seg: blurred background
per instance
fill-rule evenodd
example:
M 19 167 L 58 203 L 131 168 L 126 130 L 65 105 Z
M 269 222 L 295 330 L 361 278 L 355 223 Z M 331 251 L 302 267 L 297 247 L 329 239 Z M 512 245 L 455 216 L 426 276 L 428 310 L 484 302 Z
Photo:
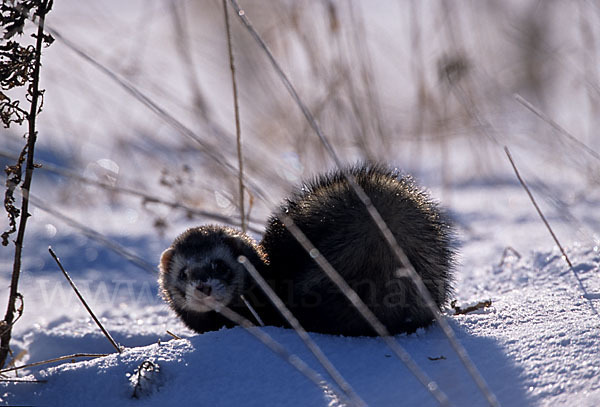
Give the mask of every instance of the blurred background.
M 341 1 L 327 0 L 271 1 L 241 0 L 241 6 L 275 56 L 344 162 L 350 164 L 366 160 L 385 162 L 415 176 L 448 210 L 458 227 L 457 243 L 461 252 L 456 296 L 485 295 L 485 282 L 507 246 L 520 253 L 554 244 L 519 184 L 502 149 L 506 144 L 564 245 L 598 245 L 599 163 L 598 148 L 600 7 L 594 2 L 486 1 Z M 164 0 L 96 1 L 57 0 L 45 22 L 61 36 L 43 53 L 41 86 L 46 90 L 36 152 L 41 168 L 35 171 L 32 193 L 37 199 L 28 227 L 23 288 L 32 299 L 43 295 L 38 280 L 58 272 L 45 248 L 52 244 L 72 272 L 89 281 L 101 278 L 116 282 L 130 271 L 153 283 L 155 276 L 141 269 L 155 266 L 162 250 L 186 227 L 207 223 L 239 225 L 238 177 L 221 164 L 237 165 L 232 87 L 222 2 L 214 0 Z M 229 8 L 240 111 L 245 176 L 270 196 L 266 202 L 247 190 L 243 197 L 253 236 L 259 239 L 265 220 L 278 202 L 303 180 L 334 167 L 334 163 L 277 76 L 267 57 Z M 25 128 L 1 129 L 0 160 L 4 167 L 24 146 Z M 0 266 L 7 271 L 11 269 L 13 249 L 0 247 Z M 158 302 L 153 284 L 145 301 Z M 3 216 L 0 227 L 9 226 Z

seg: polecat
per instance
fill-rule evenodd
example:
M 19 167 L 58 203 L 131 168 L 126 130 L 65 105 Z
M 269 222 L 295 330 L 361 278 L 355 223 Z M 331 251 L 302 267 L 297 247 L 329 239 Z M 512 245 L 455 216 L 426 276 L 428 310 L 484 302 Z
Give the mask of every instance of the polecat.
M 396 259 L 365 207 L 346 180 L 344 172 L 352 174 L 380 213 L 439 307 L 446 302 L 451 286 L 454 252 L 451 242 L 451 226 L 434 202 L 406 176 L 402 177 L 398 172 L 379 165 L 363 165 L 336 171 L 316 178 L 292 194 L 270 218 L 262 241 L 259 245 L 242 233 L 227 227 L 207 226 L 191 229 L 180 235 L 161 257 L 159 282 L 165 299 L 189 327 L 200 333 L 234 325 L 202 303 L 203 296 L 208 295 L 252 320 L 248 310 L 239 297 L 241 293 L 246 297 L 267 325 L 286 325 L 237 259 L 242 254 L 250 260 L 304 327 L 307 331 L 347 335 L 375 335 L 374 331 L 289 232 L 280 219 L 285 212 L 386 326 L 390 333 L 412 332 L 431 323 L 434 317 L 421 298 L 413 282 L 401 274 L 402 266 Z

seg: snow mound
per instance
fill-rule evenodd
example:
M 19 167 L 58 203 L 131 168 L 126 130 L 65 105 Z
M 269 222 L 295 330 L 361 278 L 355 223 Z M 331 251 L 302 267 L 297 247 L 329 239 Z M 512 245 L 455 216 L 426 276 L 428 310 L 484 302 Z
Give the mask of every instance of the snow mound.
M 125 312 L 106 318 L 107 327 L 121 344 L 128 347 L 123 353 L 90 360 L 63 364 L 29 372 L 29 378 L 44 379 L 45 383 L 3 383 L 2 401 L 9 404 L 102 406 L 111 405 L 186 405 L 197 404 L 215 406 L 320 406 L 343 405 L 327 385 L 316 386 L 239 327 L 198 335 L 186 331 L 165 309 L 148 307 L 146 315 L 128 319 Z M 600 308 L 600 254 L 597 247 L 574 246 L 568 253 L 574 265 L 573 274 L 558 251 L 536 252 L 526 259 L 507 258 L 503 265 L 488 268 L 486 283 L 479 288 L 477 301 L 491 297 L 492 305 L 480 312 L 448 316 L 451 325 L 502 405 L 598 405 L 600 401 L 600 359 L 598 355 L 600 318 L 592 307 Z M 314 334 L 313 338 L 359 395 L 371 406 L 413 405 L 433 406 L 438 404 L 379 338 L 353 338 Z M 484 401 L 439 328 L 435 326 L 412 335 L 401 335 L 396 338 L 424 371 L 439 384 L 454 405 L 485 405 Z M 56 325 L 36 328 L 24 342 L 32 361 L 61 354 L 80 352 L 111 352 L 110 345 L 88 321 L 58 321 Z M 330 380 L 292 330 L 268 327 L 263 330 L 320 373 L 325 380 Z M 165 328 L 190 337 L 165 341 Z

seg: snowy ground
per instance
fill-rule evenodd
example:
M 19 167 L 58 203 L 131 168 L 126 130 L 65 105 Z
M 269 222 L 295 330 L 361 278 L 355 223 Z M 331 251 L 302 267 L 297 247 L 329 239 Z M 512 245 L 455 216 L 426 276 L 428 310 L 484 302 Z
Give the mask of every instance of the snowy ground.
M 161 368 L 151 393 L 142 396 L 144 405 L 161 405 L 177 400 L 184 403 L 201 400 L 201 405 L 337 405 L 326 390 L 319 389 L 242 329 L 237 328 L 199 335 L 187 331 L 157 298 L 154 275 L 127 265 L 127 280 L 123 279 L 122 259 L 92 242 L 69 234 L 64 238 L 44 236 L 43 229 L 38 236 L 64 255 L 63 260 L 117 342 L 128 348 L 123 354 L 32 370 L 20 377 L 48 380 L 44 383 L 4 383 L 3 401 L 9 404 L 45 405 L 59 403 L 65 405 L 135 405 L 141 401 L 129 398 L 133 391 L 129 378 L 143 361 L 150 360 Z M 511 240 L 510 235 L 491 235 L 467 241 L 462 231 L 462 263 L 457 272 L 457 298 L 463 303 L 492 299 L 491 308 L 471 314 L 447 317 L 461 342 L 503 405 L 596 405 L 600 400 L 600 360 L 598 356 L 600 316 L 591 309 L 600 307 L 600 251 L 597 245 L 571 243 L 567 250 L 584 291 L 545 231 L 537 216 L 523 200 L 523 214 L 486 210 L 486 215 L 519 230 L 519 237 L 549 247 L 529 252 L 517 237 L 511 245 L 521 252 L 522 259 L 510 254 L 499 267 L 502 242 Z M 34 302 L 33 322 L 21 325 L 16 340 L 19 348 L 28 351 L 25 360 L 31 362 L 74 353 L 111 353 L 114 349 L 88 317 L 48 257 L 28 258 L 40 268 L 26 276 L 23 285 L 24 296 Z M 408 405 L 437 405 L 435 401 L 382 342 L 372 338 L 347 338 L 313 334 L 315 340 L 356 391 L 371 406 L 397 405 L 400 399 Z M 484 405 L 484 401 L 438 326 L 407 336 L 398 336 L 397 340 L 448 396 L 454 405 Z M 292 330 L 267 327 L 266 332 L 313 368 L 328 378 Z M 155 245 L 140 239 L 122 244 L 136 250 L 151 262 L 156 260 L 160 251 Z M 456 208 L 456 215 L 471 231 L 482 227 L 488 220 L 480 221 L 465 208 Z M 84 250 L 99 252 L 79 264 L 77 253 L 68 253 L 69 246 L 76 252 Z M 512 199 L 521 199 L 518 185 L 512 185 Z M 176 341 L 166 334 L 167 329 L 186 338 Z M 501 190 L 492 199 L 502 202 L 506 192 Z M 466 187 L 465 198 L 472 192 Z M 594 203 L 583 211 L 592 210 Z
M 343 406 L 328 386 L 317 387 L 241 328 L 196 335 L 182 326 L 158 296 L 154 268 L 163 249 L 186 227 L 211 221 L 124 195 L 119 195 L 41 169 L 36 171 L 32 191 L 44 203 L 34 209 L 28 226 L 20 290 L 25 298 L 25 314 L 14 327 L 13 352 L 19 365 L 76 353 L 109 353 L 107 357 L 40 366 L 7 375 L 11 378 L 45 380 L 41 383 L 0 383 L 0 401 L 7 405 L 104 405 L 311 406 Z M 462 316 L 446 312 L 448 322 L 503 406 L 600 405 L 600 264 L 598 164 L 569 144 L 554 143 L 546 127 L 535 127 L 536 119 L 516 114 L 502 124 L 501 142 L 510 145 L 520 168 L 575 266 L 570 270 L 512 172 L 501 148 L 492 143 L 481 149 L 471 149 L 471 140 L 453 139 L 447 146 L 450 155 L 444 158 L 437 144 L 416 147 L 398 142 L 384 159 L 413 172 L 447 208 L 456 225 L 460 256 L 456 274 L 455 295 L 460 305 L 491 299 L 492 307 Z M 142 191 L 234 218 L 230 188 L 223 187 L 204 156 L 185 144 L 166 125 L 57 41 L 45 54 L 46 107 L 40 118 L 39 160 L 90 178 Z M 54 27 L 119 73 L 141 68 L 128 78 L 196 130 L 193 113 L 186 103 L 187 87 L 174 57 L 163 57 L 170 47 L 168 3 L 157 1 L 146 9 L 136 3 L 106 2 L 106 8 L 75 0 L 56 3 Z M 380 339 L 311 335 L 358 394 L 371 406 L 438 405 Z M 456 406 L 486 404 L 437 324 L 413 335 L 395 338 Z M 250 176 L 280 199 L 293 182 L 329 165 L 298 156 L 288 144 L 255 138 L 265 129 L 263 122 L 244 119 Z M 207 44 L 225 44 L 209 27 L 197 41 L 199 70 L 206 92 L 230 93 L 224 55 Z M 125 351 L 119 356 L 86 313 L 46 250 L 51 245 L 96 313 Z M 331 382 L 293 331 L 271 327 L 263 330 Z M 146 360 L 159 367 L 138 400 L 133 398 L 135 371 Z M 569 129 L 579 130 L 581 106 L 554 108 L 557 120 L 566 120 Z M 9 286 L 13 247 L 0 248 L 0 288 Z M 241 96 L 241 105 L 258 116 L 270 119 L 261 99 L 254 101 L 255 89 Z M 3 132 L 4 152 L 18 154 L 22 145 L 21 132 Z M 256 202 L 253 214 L 258 236 L 273 203 Z M 139 258 L 137 265 L 101 242 L 91 229 Z M 230 101 L 214 102 L 217 115 L 231 128 Z M 356 156 L 342 138 L 335 141 L 347 161 L 353 162 Z M 215 144 L 226 154 L 231 154 L 232 132 Z M 192 168 L 180 184 L 171 181 L 185 163 Z M 551 85 L 563 101 L 561 84 L 570 83 L 568 77 Z M 492 125 L 500 103 L 490 97 Z M 129 21 L 148 21 L 141 31 L 131 27 Z M 375 9 L 374 15 L 387 23 L 392 18 Z M 157 220 L 169 219 L 164 228 L 156 227 Z M 66 222 L 55 210 L 79 223 Z M 423 155 L 417 159 L 411 155 L 418 147 Z M 505 248 L 515 249 L 501 262 Z M 175 341 L 166 330 L 185 338 Z M 207 12 L 203 22 L 216 16 Z M 143 69 L 134 64 L 143 58 Z M 390 63 L 398 64 L 392 51 Z M 514 103 L 510 96 L 501 103 Z M 0 157 L 2 166 L 10 162 Z

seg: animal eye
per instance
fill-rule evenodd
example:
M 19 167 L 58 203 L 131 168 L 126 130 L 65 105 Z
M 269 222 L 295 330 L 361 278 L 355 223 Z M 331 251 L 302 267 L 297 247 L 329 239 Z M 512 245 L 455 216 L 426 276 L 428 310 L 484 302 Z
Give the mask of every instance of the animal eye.
M 186 279 L 186 275 L 187 267 L 184 266 L 179 272 L 178 277 L 180 280 L 184 280 Z
M 218 275 L 223 276 L 228 276 L 231 272 L 230 268 L 228 267 L 226 263 L 220 260 L 218 260 L 213 263 L 213 269 Z

